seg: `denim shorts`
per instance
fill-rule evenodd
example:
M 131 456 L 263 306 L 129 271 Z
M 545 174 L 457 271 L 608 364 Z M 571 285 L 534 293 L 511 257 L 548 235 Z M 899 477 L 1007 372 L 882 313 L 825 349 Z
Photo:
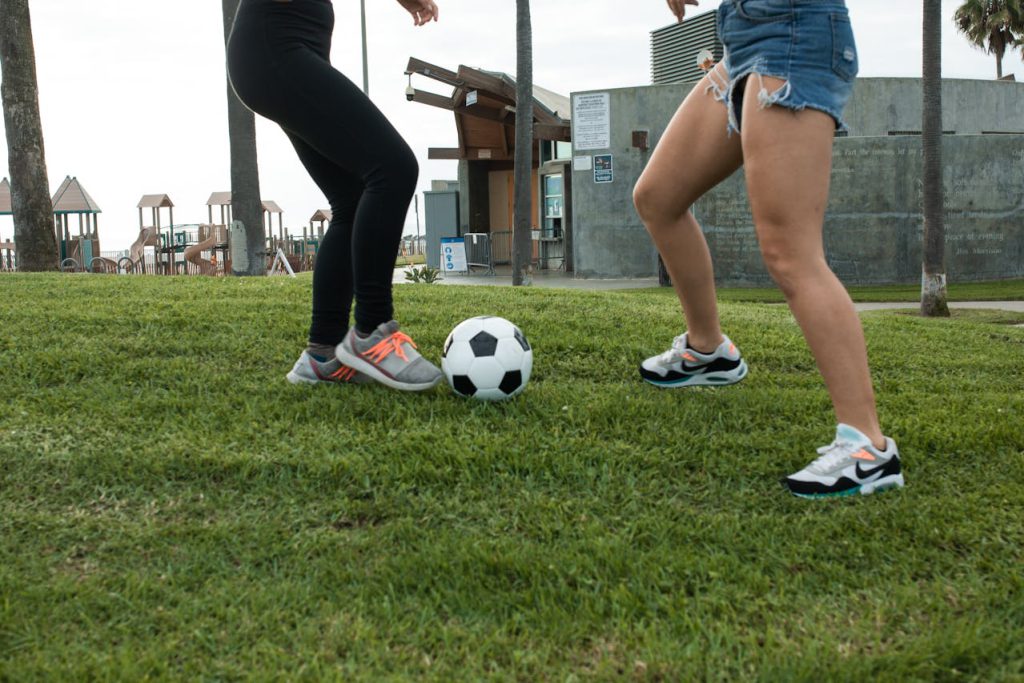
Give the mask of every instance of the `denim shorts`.
M 835 120 L 837 129 L 846 130 L 842 113 L 851 95 L 858 68 L 858 55 L 845 0 L 723 0 L 717 13 L 718 31 L 725 48 L 724 67 L 729 75 L 727 84 L 716 70 L 711 72 L 712 84 L 708 87 L 729 109 L 729 132 L 740 131 L 743 96 L 748 83 L 758 89 L 758 99 L 762 108 L 775 105 L 798 111 L 807 107 L 827 113 Z M 770 92 L 761 79 L 764 75 L 785 81 L 782 86 Z

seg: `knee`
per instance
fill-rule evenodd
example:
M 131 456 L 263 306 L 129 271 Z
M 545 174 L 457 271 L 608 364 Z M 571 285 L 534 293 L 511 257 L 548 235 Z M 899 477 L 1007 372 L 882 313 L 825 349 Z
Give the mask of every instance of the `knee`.
M 418 180 L 419 168 L 418 162 L 414 154 L 408 146 L 403 144 L 388 153 L 381 153 L 376 163 L 364 181 L 368 190 L 378 190 L 412 196 Z
M 417 159 L 411 149 L 405 145 L 394 152 L 389 160 L 386 173 L 390 182 L 396 191 L 412 195 L 415 191 L 419 173 L 419 167 Z
M 762 255 L 766 268 L 773 280 L 786 297 L 790 298 L 793 294 L 801 290 L 803 283 L 814 278 L 820 273 L 829 270 L 823 256 L 809 256 L 785 245 L 777 243 L 762 244 Z
M 689 210 L 691 202 L 687 200 L 685 191 L 673 192 L 667 191 L 664 184 L 660 185 L 645 174 L 640 177 L 634 188 L 632 196 L 635 209 L 650 233 L 663 227 L 673 224 Z
M 395 164 L 395 173 L 400 179 L 409 185 L 414 188 L 418 180 L 419 170 L 419 164 L 414 154 L 410 148 L 406 146 L 396 157 Z

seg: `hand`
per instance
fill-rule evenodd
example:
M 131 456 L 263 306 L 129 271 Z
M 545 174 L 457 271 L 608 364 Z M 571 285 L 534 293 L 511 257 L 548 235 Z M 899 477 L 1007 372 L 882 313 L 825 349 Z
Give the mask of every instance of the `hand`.
M 678 22 L 682 22 L 684 18 L 686 10 L 686 6 L 689 5 L 698 6 L 698 0 L 667 0 L 670 9 L 676 17 Z
M 421 26 L 427 24 L 432 20 L 437 22 L 439 15 L 439 11 L 437 6 L 433 0 L 398 0 L 399 4 L 407 10 L 412 16 L 416 26 Z

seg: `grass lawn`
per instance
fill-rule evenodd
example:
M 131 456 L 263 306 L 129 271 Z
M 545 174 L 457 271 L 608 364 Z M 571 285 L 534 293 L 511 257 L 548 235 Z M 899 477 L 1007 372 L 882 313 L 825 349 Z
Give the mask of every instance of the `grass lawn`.
M 426 355 L 436 361 L 448 330 L 463 318 L 488 312 L 520 323 L 536 349 L 534 376 L 524 395 L 504 405 L 473 404 L 442 387 L 425 395 L 402 395 L 380 387 L 290 387 L 283 378 L 301 348 L 308 322 L 309 278 L 239 279 L 4 275 L 0 285 L 0 680 L 258 679 L 575 681 L 596 680 L 1022 680 L 1024 674 L 1024 330 L 1005 324 L 1024 320 L 981 313 L 938 321 L 883 311 L 863 315 L 884 424 L 901 446 L 908 488 L 863 498 L 808 502 L 785 495 L 777 479 L 805 465 L 834 430 L 827 394 L 787 309 L 726 301 L 721 307 L 725 328 L 746 354 L 752 374 L 736 387 L 669 391 L 643 385 L 635 373 L 639 359 L 665 348 L 681 322 L 675 306 L 658 292 L 588 292 L 405 285 L 395 288 L 400 319 Z
M 411 255 L 402 255 L 398 256 L 395 266 L 397 268 L 413 265 L 420 265 L 425 263 L 425 254 L 413 254 Z
M 1024 280 L 1011 280 L 977 283 L 951 283 L 948 287 L 948 301 L 979 301 L 1024 300 Z M 848 290 L 854 302 L 920 302 L 920 285 L 915 285 L 852 286 Z M 728 288 L 719 290 L 719 298 L 724 301 L 762 303 L 782 303 L 785 299 L 777 288 Z M 671 293 L 671 288 L 664 289 Z

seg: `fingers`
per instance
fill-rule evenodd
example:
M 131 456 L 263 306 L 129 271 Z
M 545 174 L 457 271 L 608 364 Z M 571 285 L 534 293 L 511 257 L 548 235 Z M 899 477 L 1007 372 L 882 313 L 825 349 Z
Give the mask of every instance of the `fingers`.
M 439 16 L 439 10 L 436 4 L 433 0 L 420 0 L 420 7 L 414 14 L 416 27 L 425 25 L 431 21 L 437 21 Z
M 685 16 L 686 8 L 687 5 L 697 6 L 699 1 L 700 0 L 667 0 L 670 9 L 678 22 L 682 22 Z

